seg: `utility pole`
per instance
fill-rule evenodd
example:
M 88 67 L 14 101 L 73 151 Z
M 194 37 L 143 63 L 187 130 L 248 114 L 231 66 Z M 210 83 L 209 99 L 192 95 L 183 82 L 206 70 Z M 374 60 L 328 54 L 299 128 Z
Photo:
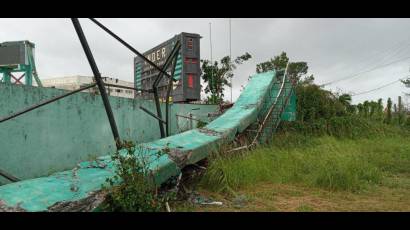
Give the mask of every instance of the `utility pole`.
M 211 21 L 209 24 L 209 28 L 210 44 L 210 51 L 211 67 L 211 78 L 212 82 L 214 82 L 213 69 L 214 64 L 213 61 L 212 46 L 212 40 L 211 25 Z
M 232 63 L 232 58 L 231 54 L 232 56 L 231 50 L 232 52 L 231 47 L 231 18 L 229 18 L 229 52 L 230 60 Z M 233 98 L 232 100 L 233 96 L 232 98 L 233 85 L 232 78 L 230 79 L 231 87 L 231 103 L 233 103 Z
M 213 66 L 213 62 L 212 47 L 212 43 L 211 28 L 211 21 L 209 24 L 209 28 L 210 44 L 210 55 L 211 63 L 211 67 Z M 213 79 L 213 71 L 211 71 L 211 79 Z
M 210 38 L 210 57 L 212 65 L 213 65 L 213 61 L 212 50 L 212 42 L 211 27 L 211 23 L 209 23 L 209 32 L 210 36 L 209 34 Z

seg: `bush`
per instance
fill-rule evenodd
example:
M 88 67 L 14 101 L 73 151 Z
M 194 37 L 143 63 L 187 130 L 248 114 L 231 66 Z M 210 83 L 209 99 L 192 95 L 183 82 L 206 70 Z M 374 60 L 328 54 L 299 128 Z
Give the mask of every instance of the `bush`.
M 165 210 L 165 202 L 175 195 L 171 193 L 159 193 L 157 188 L 147 173 L 149 172 L 147 155 L 142 148 L 138 149 L 135 148 L 134 144 L 129 142 L 125 144 L 125 149 L 116 152 L 112 157 L 112 159 L 116 165 L 115 175 L 111 178 L 107 178 L 108 186 L 103 186 L 103 189 L 107 191 L 107 195 L 101 209 L 105 211 L 136 212 L 146 212 L 161 211 Z M 157 156 L 158 157 L 162 156 L 159 152 Z

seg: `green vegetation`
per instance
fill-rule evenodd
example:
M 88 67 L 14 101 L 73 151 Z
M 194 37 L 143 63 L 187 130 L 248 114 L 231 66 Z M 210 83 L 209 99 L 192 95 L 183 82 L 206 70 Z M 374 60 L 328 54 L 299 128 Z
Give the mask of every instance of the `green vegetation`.
M 329 197 L 338 197 L 324 205 L 332 210 L 410 210 L 410 199 L 402 198 L 410 194 L 410 145 L 407 141 L 410 136 L 410 120 L 405 114 L 399 97 L 399 107 L 392 110 L 392 101 L 388 97 L 386 110 L 381 99 L 374 101 L 365 101 L 356 105 L 351 105 L 352 99 L 350 95 L 331 92 L 314 83 L 314 75 L 307 75 L 308 67 L 306 62 L 289 63 L 285 51 L 278 56 L 257 65 L 256 72 L 263 72 L 274 69 L 279 70 L 288 66 L 289 73 L 295 83 L 297 98 L 297 116 L 295 122 L 282 122 L 271 143 L 253 150 L 227 155 L 222 151 L 212 156 L 207 170 L 200 183 L 202 193 L 211 194 L 218 199 L 233 203 L 229 198 L 244 193 L 252 198 L 253 203 L 249 205 L 249 210 L 267 210 L 277 210 L 277 205 L 289 209 L 282 204 L 291 197 L 300 200 L 291 206 L 293 211 L 311 211 L 327 209 L 319 206 L 310 200 L 299 199 L 300 196 L 329 201 Z M 345 199 L 356 200 L 356 204 L 368 199 L 366 205 L 342 205 L 341 201 L 351 203 Z M 369 198 L 377 194 L 377 204 Z M 306 194 L 307 190 L 316 194 Z M 328 194 L 323 198 L 322 193 Z M 220 210 L 225 208 L 214 208 Z
M 278 56 L 257 65 L 256 72 L 263 72 L 274 69 L 279 70 L 288 66 L 288 73 L 295 84 L 297 99 L 297 116 L 294 122 L 282 122 L 269 145 L 260 146 L 252 151 L 245 151 L 227 154 L 222 147 L 219 152 L 209 157 L 209 164 L 204 176 L 200 178 L 199 187 L 201 193 L 211 194 L 216 198 L 232 205 L 228 208 L 240 209 L 248 206 L 248 211 L 257 210 L 289 210 L 306 212 L 320 210 L 410 210 L 410 143 L 406 141 L 410 138 L 410 119 L 405 117 L 400 98 L 398 109 L 392 110 L 392 100 L 388 98 L 386 110 L 383 106 L 383 100 L 367 101 L 353 106 L 351 95 L 344 93 L 334 93 L 314 84 L 314 75 L 308 75 L 308 66 L 306 62 L 290 62 L 284 51 Z M 115 211 L 161 211 L 165 209 L 165 204 L 176 194 L 168 193 L 159 193 L 157 188 L 147 181 L 142 172 L 146 171 L 144 162 L 137 163 L 134 153 L 134 145 L 129 145 L 126 157 L 116 153 L 113 158 L 118 164 L 117 175 L 107 181 L 114 187 L 107 188 L 108 194 L 104 210 Z M 232 77 L 232 71 L 235 67 L 228 56 L 221 60 L 222 67 L 218 67 L 218 62 L 203 61 L 204 80 L 208 83 L 205 93 L 211 93 L 208 103 L 221 103 L 223 96 L 223 85 L 229 85 L 228 79 Z M 246 54 L 234 60 L 237 65 L 251 57 Z M 192 210 L 183 205 L 176 210 Z M 206 122 L 197 122 L 199 127 L 206 126 Z M 357 204 L 348 205 L 353 199 Z M 366 205 L 360 204 L 367 199 Z M 382 203 L 387 199 L 391 203 Z M 289 203 L 292 199 L 298 202 Z
M 383 178 L 396 173 L 410 173 L 410 144 L 406 142 L 408 137 L 383 137 L 357 140 L 347 139 L 342 140 L 329 136 L 313 138 L 305 138 L 299 135 L 298 139 L 304 140 L 305 144 L 295 143 L 295 147 L 281 147 L 274 145 L 257 149 L 244 156 L 238 155 L 227 157 L 218 157 L 213 160 L 200 185 L 212 191 L 228 191 L 240 189 L 247 186 L 254 186 L 261 182 L 284 183 L 298 183 L 333 190 L 340 190 L 356 192 L 366 188 L 370 185 L 380 184 Z M 295 137 L 283 136 L 276 137 L 283 142 L 287 141 L 292 142 Z
M 172 193 L 160 193 L 155 185 L 146 174 L 148 167 L 148 162 L 145 162 L 144 154 L 142 150 L 135 151 L 135 145 L 130 142 L 125 142 L 122 145 L 126 151 L 126 155 L 122 154 L 118 151 L 112 156 L 112 160 L 117 164 L 115 175 L 111 178 L 107 178 L 107 182 L 110 186 L 103 186 L 103 188 L 107 193 L 106 198 L 100 209 L 106 211 L 143 212 L 164 211 L 166 202 L 176 195 Z
M 201 120 L 198 120 L 196 128 L 201 128 L 207 125 L 209 123 Z
M 206 84 L 205 93 L 210 94 L 206 100 L 207 103 L 212 104 L 220 104 L 223 102 L 224 94 L 224 86 L 231 86 L 229 81 L 233 76 L 233 70 L 239 65 L 248 60 L 253 56 L 246 52 L 245 54 L 238 57 L 232 61 L 230 57 L 228 56 L 223 57 L 220 61 L 221 66 L 217 61 L 212 63 L 208 60 L 201 60 L 202 64 L 201 68 L 203 72 L 202 78 Z

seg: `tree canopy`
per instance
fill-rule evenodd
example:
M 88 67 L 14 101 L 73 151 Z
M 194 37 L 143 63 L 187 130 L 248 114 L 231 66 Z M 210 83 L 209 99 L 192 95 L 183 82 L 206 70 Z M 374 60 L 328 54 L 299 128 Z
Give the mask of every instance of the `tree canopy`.
M 252 57 L 247 51 L 246 53 L 236 58 L 232 61 L 230 57 L 226 56 L 221 59 L 219 63 L 216 61 L 212 63 L 208 60 L 201 60 L 202 64 L 202 71 L 203 73 L 202 78 L 207 85 L 204 90 L 206 94 L 210 94 L 207 99 L 207 102 L 213 104 L 220 104 L 223 102 L 224 94 L 224 86 L 231 86 L 229 81 L 233 76 L 233 72 L 237 67 L 237 66 L 248 60 Z

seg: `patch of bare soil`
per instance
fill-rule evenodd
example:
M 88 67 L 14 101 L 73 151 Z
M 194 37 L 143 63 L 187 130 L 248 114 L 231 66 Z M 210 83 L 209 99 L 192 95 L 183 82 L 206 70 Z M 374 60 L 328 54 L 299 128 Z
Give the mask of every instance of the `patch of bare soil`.
M 300 185 L 278 184 L 271 184 L 267 183 L 249 188 L 243 189 L 237 192 L 236 196 L 219 194 L 206 191 L 198 191 L 202 196 L 209 197 L 216 201 L 221 201 L 224 205 L 210 205 L 190 204 L 188 210 L 191 211 L 227 211 L 231 212 L 240 211 L 288 211 L 292 212 L 297 211 L 410 211 L 410 189 L 406 186 L 374 186 L 364 191 L 357 193 L 338 191 L 332 191 Z

